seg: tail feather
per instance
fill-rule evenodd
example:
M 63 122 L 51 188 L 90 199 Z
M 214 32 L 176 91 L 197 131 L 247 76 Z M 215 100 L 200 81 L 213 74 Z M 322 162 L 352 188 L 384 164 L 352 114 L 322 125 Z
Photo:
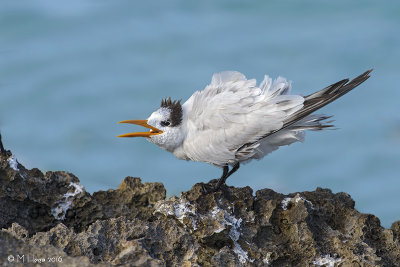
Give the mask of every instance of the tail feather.
M 314 115 L 310 115 L 306 117 L 287 128 L 289 130 L 297 130 L 295 131 L 304 130 L 311 130 L 316 131 L 323 130 L 329 128 L 333 129 L 334 125 L 333 124 L 329 124 L 335 120 L 326 120 L 332 118 L 332 116 L 328 116 L 316 114 Z

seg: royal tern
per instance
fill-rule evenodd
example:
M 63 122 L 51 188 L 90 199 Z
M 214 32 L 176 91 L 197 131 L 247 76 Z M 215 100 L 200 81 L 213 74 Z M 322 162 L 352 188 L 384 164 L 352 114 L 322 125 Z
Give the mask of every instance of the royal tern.
M 305 135 L 305 130 L 320 130 L 332 127 L 331 122 L 326 120 L 331 117 L 312 113 L 347 93 L 368 79 L 371 69 L 350 81 L 346 78 L 308 96 L 294 95 L 290 94 L 291 84 L 283 76 L 273 80 L 267 75 L 258 87 L 255 79 L 247 80 L 245 76 L 239 72 L 229 71 L 214 74 L 210 84 L 201 91 L 196 91 L 182 106 L 180 101 L 173 101 L 169 98 L 162 100 L 160 108 L 151 114 L 147 120 L 127 120 L 119 122 L 140 125 L 150 129 L 148 132 L 139 132 L 124 134 L 118 137 L 145 137 L 151 142 L 172 153 L 179 159 L 205 162 L 224 169 L 223 173 L 214 187 L 215 191 L 225 183 L 226 179 L 238 169 L 241 163 L 246 163 L 254 159 L 260 159 L 282 146 L 289 145 L 298 141 L 303 142 Z

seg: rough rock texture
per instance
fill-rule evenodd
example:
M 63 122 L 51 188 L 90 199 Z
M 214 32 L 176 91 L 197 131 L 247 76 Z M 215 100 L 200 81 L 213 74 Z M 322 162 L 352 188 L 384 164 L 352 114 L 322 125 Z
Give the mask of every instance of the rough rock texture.
M 354 202 L 347 193 L 334 194 L 328 189 L 318 188 L 314 191 L 283 195 L 268 189 L 258 190 L 254 196 L 251 187 L 239 188 L 223 187 L 221 191 L 207 194 L 203 193 L 201 184 L 197 184 L 189 191 L 166 200 L 165 188 L 159 183 L 141 183 L 139 178 L 126 177 L 117 190 L 99 191 L 92 195 L 86 192 L 75 175 L 65 172 L 48 172 L 44 174 L 37 169 L 27 170 L 12 156 L 11 151 L 0 151 L 0 232 L 0 266 L 26 266 L 26 262 L 37 263 L 41 266 L 109 266 L 113 265 L 132 266 L 400 266 L 400 221 L 394 222 L 391 229 L 381 228 L 379 219 L 372 215 L 359 213 L 354 207 Z

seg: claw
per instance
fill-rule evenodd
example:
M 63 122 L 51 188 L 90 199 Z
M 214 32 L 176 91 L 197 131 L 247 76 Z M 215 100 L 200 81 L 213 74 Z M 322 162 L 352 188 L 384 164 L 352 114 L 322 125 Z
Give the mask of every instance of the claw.
M 201 186 L 202 191 L 204 195 L 210 194 L 216 192 L 218 189 L 216 187 L 209 184 L 206 184 L 202 183 Z

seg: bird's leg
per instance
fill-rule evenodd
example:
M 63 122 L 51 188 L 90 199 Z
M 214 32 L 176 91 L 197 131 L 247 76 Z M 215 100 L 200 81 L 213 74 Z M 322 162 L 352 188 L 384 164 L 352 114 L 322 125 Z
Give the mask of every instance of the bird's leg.
M 228 165 L 225 165 L 223 168 L 223 172 L 222 176 L 218 179 L 216 186 L 214 188 L 215 191 L 219 189 L 221 185 L 225 183 L 226 180 L 229 175 L 229 169 Z
M 221 186 L 221 185 L 225 184 L 227 178 L 239 169 L 240 165 L 240 164 L 238 161 L 232 168 L 228 173 L 228 169 L 229 170 L 228 166 L 224 166 L 223 173 L 221 177 L 218 181 L 215 187 L 214 188 L 216 192 Z
M 218 189 L 224 181 L 225 182 L 226 179 L 229 173 L 229 169 L 228 165 L 227 165 L 223 167 L 223 172 L 222 176 L 218 179 L 217 184 L 217 186 L 211 186 L 208 184 L 203 184 L 202 187 L 204 193 L 206 194 L 217 191 L 217 187 Z
M 238 162 L 236 163 L 235 164 L 228 174 L 227 178 L 234 173 L 240 168 L 240 163 Z

